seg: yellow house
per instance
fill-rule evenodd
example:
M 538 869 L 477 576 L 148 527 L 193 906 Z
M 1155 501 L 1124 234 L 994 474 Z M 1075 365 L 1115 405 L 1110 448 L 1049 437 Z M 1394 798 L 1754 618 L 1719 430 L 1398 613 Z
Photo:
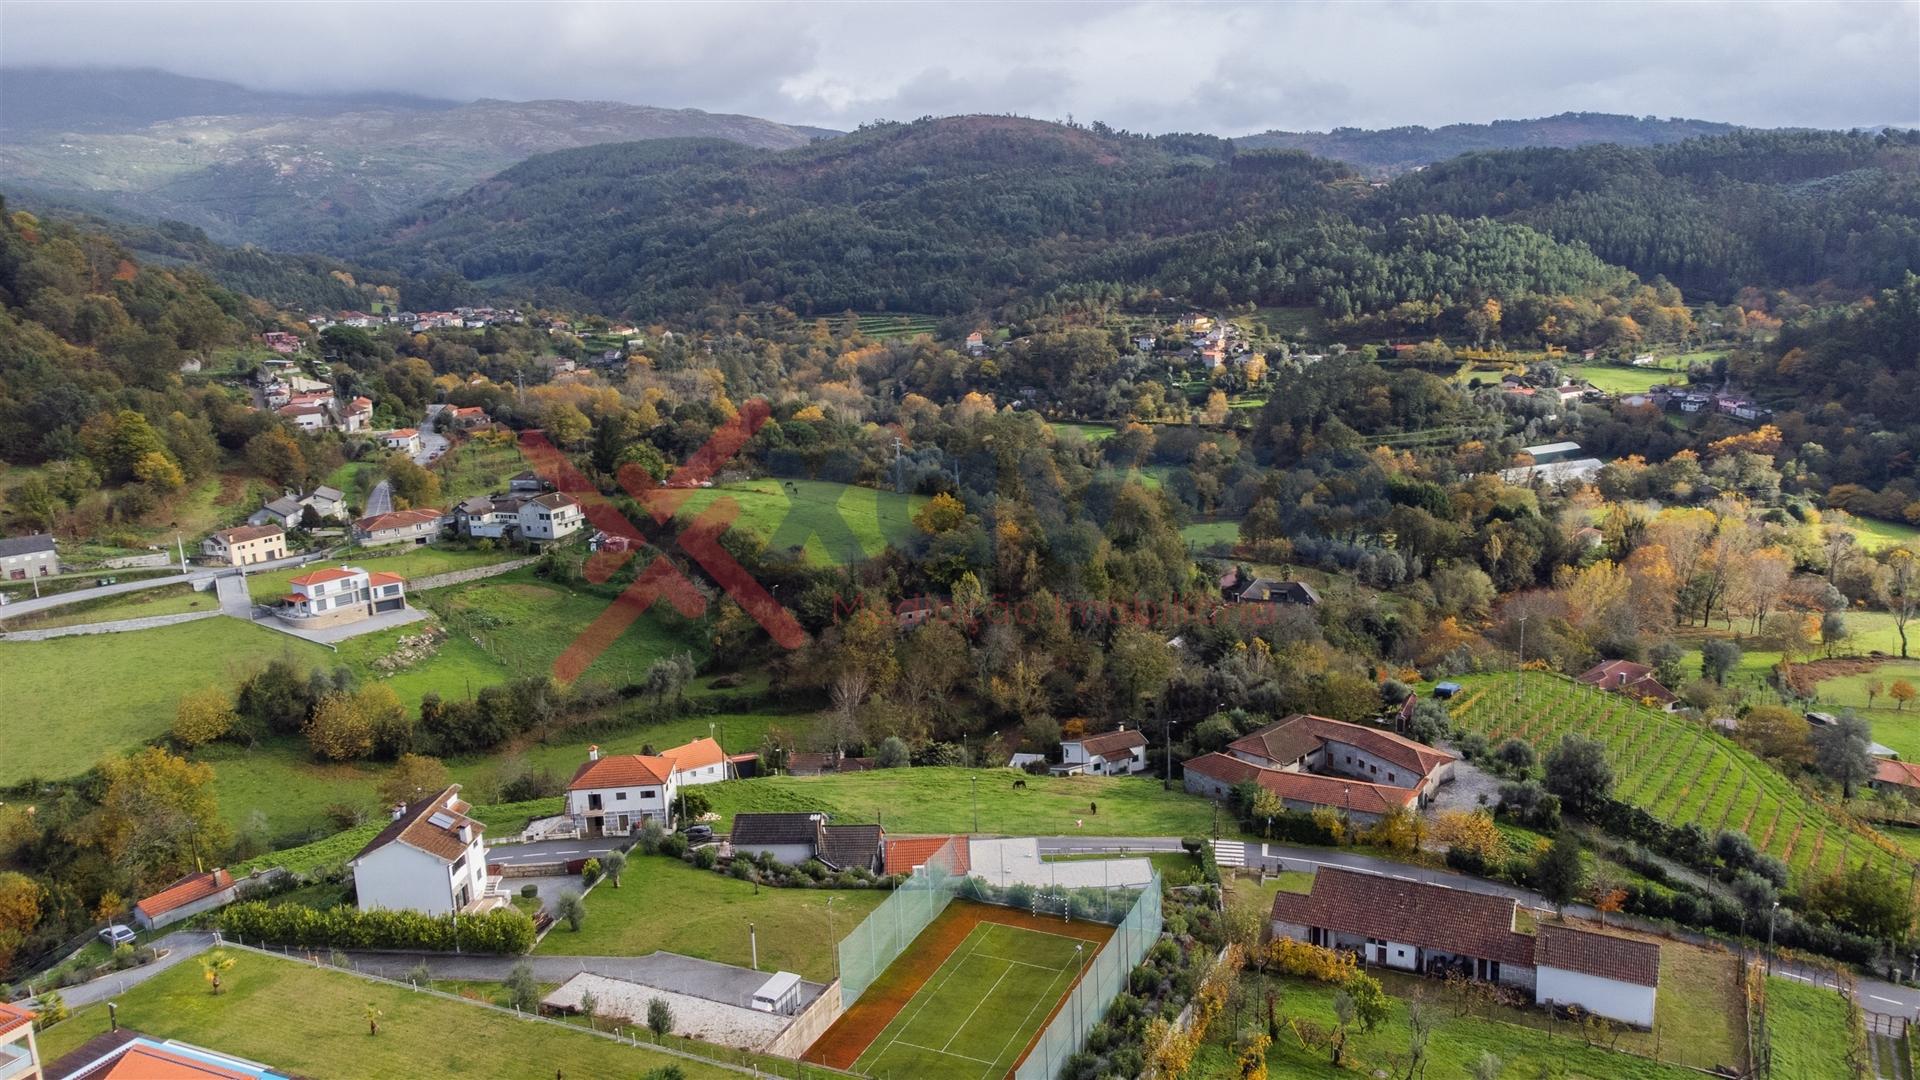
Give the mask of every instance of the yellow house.
M 285 533 L 281 527 L 272 525 L 248 525 L 214 532 L 203 544 L 203 554 L 217 564 L 237 567 L 276 560 L 286 556 Z

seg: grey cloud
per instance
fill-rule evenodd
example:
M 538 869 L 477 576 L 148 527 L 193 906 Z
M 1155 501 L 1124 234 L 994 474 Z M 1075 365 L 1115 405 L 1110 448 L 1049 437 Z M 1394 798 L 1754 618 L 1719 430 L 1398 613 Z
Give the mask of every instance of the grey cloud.
M 66 3 L 8 0 L 0 8 L 0 64 L 138 64 L 280 90 L 399 90 L 442 97 L 583 98 L 750 113 L 784 121 L 847 127 L 869 119 L 980 111 L 1100 120 L 1136 130 L 1199 130 L 1236 134 L 1273 127 L 1432 125 L 1584 109 L 1697 117 L 1769 126 L 1920 122 L 1920 6 L 1912 3 L 1260 3 L 1242 0 L 1195 3 L 674 4 L 610 3 Z

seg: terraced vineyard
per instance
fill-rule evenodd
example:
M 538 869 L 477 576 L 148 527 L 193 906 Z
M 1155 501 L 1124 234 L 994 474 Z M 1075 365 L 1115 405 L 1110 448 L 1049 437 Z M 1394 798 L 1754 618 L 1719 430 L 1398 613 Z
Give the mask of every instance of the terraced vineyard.
M 1723 829 L 1746 833 L 1764 851 L 1786 862 L 1798 879 L 1872 862 L 1906 875 L 1910 862 L 1887 837 L 1794 786 L 1785 776 L 1724 736 L 1692 720 L 1657 710 L 1554 674 L 1530 672 L 1465 677 L 1449 709 L 1457 726 L 1484 734 L 1491 743 L 1513 736 L 1531 743 L 1543 754 L 1570 732 L 1603 742 L 1616 776 L 1615 796 L 1673 824 L 1697 822 L 1711 834 Z

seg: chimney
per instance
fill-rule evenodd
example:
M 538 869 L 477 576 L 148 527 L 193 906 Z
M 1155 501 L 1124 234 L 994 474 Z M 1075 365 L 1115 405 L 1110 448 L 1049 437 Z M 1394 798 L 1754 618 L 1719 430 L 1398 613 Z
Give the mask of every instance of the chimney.
M 589 761 L 597 761 L 600 757 L 600 749 L 597 745 L 590 745 L 588 749 Z
M 1118 727 L 1117 731 L 1123 732 L 1127 730 L 1124 722 L 1121 722 Z
M 460 827 L 459 832 L 459 836 L 462 843 L 467 844 L 472 843 L 472 825 L 463 823 Z

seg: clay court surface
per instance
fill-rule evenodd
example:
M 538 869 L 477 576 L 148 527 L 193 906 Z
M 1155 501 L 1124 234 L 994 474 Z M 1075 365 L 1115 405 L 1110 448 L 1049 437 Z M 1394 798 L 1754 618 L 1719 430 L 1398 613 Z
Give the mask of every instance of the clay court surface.
M 1103 924 L 1075 922 L 995 906 L 954 901 L 805 1054 L 807 1060 L 880 1078 L 959 1078 L 994 1080 L 1011 1072 L 1065 998 L 1078 975 L 1113 932 Z

